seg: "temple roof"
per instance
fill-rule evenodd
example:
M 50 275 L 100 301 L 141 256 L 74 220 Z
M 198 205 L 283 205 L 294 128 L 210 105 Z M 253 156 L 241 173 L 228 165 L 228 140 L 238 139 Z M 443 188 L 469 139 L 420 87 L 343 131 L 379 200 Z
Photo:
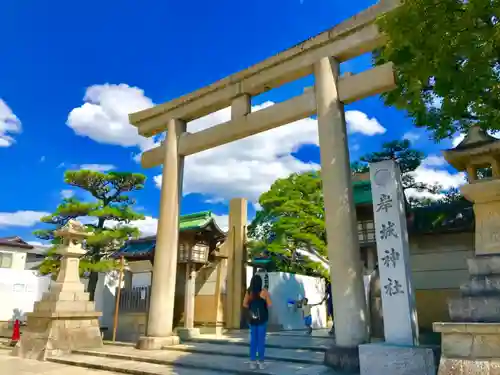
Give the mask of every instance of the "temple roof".
M 214 238 L 223 238 L 227 235 L 217 224 L 214 217 L 210 211 L 204 211 L 202 212 L 194 213 L 180 216 L 179 223 L 180 232 L 197 231 L 212 232 Z M 149 236 L 129 241 L 122 249 L 121 249 L 112 256 L 138 257 L 142 257 L 150 255 L 153 252 L 156 245 L 156 236 Z
M 10 237 L 4 237 L 0 238 L 0 246 L 13 247 L 27 249 L 32 249 L 35 247 L 22 240 L 20 237 L 16 236 L 12 236 Z
M 474 230 L 475 221 L 472 203 L 464 199 L 459 201 L 447 203 L 437 203 L 427 206 L 414 208 L 409 211 L 408 228 L 411 233 L 424 234 L 457 233 L 455 232 L 470 232 Z

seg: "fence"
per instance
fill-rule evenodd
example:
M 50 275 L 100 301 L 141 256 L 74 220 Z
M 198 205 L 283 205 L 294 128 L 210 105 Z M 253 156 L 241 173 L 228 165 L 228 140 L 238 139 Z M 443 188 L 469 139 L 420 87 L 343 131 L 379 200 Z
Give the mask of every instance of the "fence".
M 139 287 L 135 287 L 128 289 L 122 289 L 121 294 L 119 306 L 119 312 L 147 312 L 149 306 L 149 302 L 151 290 L 151 286 L 141 286 Z

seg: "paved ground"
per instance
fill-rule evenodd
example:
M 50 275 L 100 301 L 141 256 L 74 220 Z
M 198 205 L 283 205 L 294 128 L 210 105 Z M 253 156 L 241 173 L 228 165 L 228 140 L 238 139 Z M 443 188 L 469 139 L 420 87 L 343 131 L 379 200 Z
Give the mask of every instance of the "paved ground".
M 99 349 L 75 352 L 70 355 L 52 358 L 49 362 L 23 360 L 9 356 L 10 350 L 0 350 L 0 374 L 9 374 L 28 375 L 32 374 L 47 375 L 106 375 L 127 373 L 133 375 L 213 375 L 222 373 L 235 374 L 290 375 L 335 375 L 332 371 L 323 366 L 324 350 L 333 341 L 326 333 L 317 331 L 311 338 L 302 332 L 271 333 L 268 338 L 268 348 L 266 354 L 267 369 L 252 371 L 248 370 L 248 332 L 235 333 L 221 337 L 206 335 L 196 342 L 189 342 L 159 351 L 139 351 L 131 345 L 107 345 Z
M 111 372 L 106 372 L 75 367 L 46 362 L 42 362 L 31 360 L 24 360 L 10 356 L 8 350 L 2 350 L 0 353 L 0 373 L 3 374 L 30 375 L 34 374 L 41 375 L 105 375 L 118 374 Z

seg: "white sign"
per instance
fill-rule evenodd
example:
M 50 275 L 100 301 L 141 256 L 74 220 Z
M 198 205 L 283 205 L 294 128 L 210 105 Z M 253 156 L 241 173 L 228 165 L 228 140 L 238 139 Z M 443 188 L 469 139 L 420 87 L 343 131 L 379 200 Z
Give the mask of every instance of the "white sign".
M 383 312 L 385 340 L 389 344 L 412 345 L 418 344 L 418 326 L 414 290 L 412 286 L 408 234 L 406 222 L 404 193 L 402 187 L 399 167 L 392 159 L 371 164 L 370 171 L 375 228 Z

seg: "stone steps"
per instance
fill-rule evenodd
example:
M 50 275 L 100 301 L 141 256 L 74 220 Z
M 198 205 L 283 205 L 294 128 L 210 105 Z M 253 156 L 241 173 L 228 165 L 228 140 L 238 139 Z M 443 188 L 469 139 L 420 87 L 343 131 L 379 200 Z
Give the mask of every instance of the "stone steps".
M 496 256 L 474 256 L 476 257 L 467 259 L 468 270 L 470 276 L 496 275 L 500 275 L 500 257 Z
M 73 354 L 60 357 L 52 357 L 47 360 L 56 363 L 137 375 L 165 375 L 169 374 L 184 375 L 199 375 L 203 374 L 210 375 L 217 373 L 240 374 L 251 374 L 256 373 L 272 375 L 322 375 L 333 374 L 330 370 L 321 364 L 317 363 L 321 353 L 317 355 L 316 359 L 311 357 L 310 350 L 303 353 L 297 352 L 296 356 L 304 358 L 302 362 L 288 360 L 294 355 L 291 350 L 280 353 L 269 353 L 275 358 L 281 358 L 281 360 L 268 360 L 268 367 L 264 370 L 252 371 L 248 370 L 248 359 L 243 357 L 241 349 L 234 349 L 229 350 L 230 346 L 220 345 L 209 348 L 208 346 L 182 345 L 175 349 L 169 348 L 158 351 L 145 351 L 126 346 L 107 345 L 100 349 L 75 351 Z
M 470 281 L 466 284 L 461 286 L 460 289 L 464 296 L 476 296 L 485 295 L 500 294 L 500 275 L 481 275 L 479 276 L 471 276 Z
M 174 351 L 203 354 L 211 354 L 244 358 L 248 358 L 249 354 L 249 350 L 248 346 L 242 345 L 236 345 L 212 344 L 203 342 L 201 343 L 190 343 L 169 347 L 167 350 Z M 266 347 L 266 359 L 270 360 L 291 362 L 307 364 L 323 364 L 324 358 L 324 352 L 320 351 L 301 350 L 293 349 L 284 349 L 272 348 Z
M 325 344 L 316 342 L 320 340 L 311 339 L 308 337 L 297 337 L 299 336 L 288 337 L 288 339 L 285 343 L 282 337 L 278 340 L 274 341 L 272 336 L 268 336 L 266 342 L 266 348 L 283 349 L 297 350 L 317 352 L 326 352 L 330 345 L 326 344 L 327 341 L 335 342 L 331 339 L 325 339 Z M 211 338 L 200 336 L 201 337 L 191 338 L 184 342 L 195 343 L 202 343 L 218 345 L 243 346 L 248 348 L 248 339 L 243 339 L 229 338 L 221 336 L 220 338 Z
M 466 296 L 450 299 L 448 303 L 449 313 L 450 317 L 453 322 L 481 322 L 485 323 L 490 322 L 497 322 L 500 315 L 500 298 L 498 295 L 494 296 Z

